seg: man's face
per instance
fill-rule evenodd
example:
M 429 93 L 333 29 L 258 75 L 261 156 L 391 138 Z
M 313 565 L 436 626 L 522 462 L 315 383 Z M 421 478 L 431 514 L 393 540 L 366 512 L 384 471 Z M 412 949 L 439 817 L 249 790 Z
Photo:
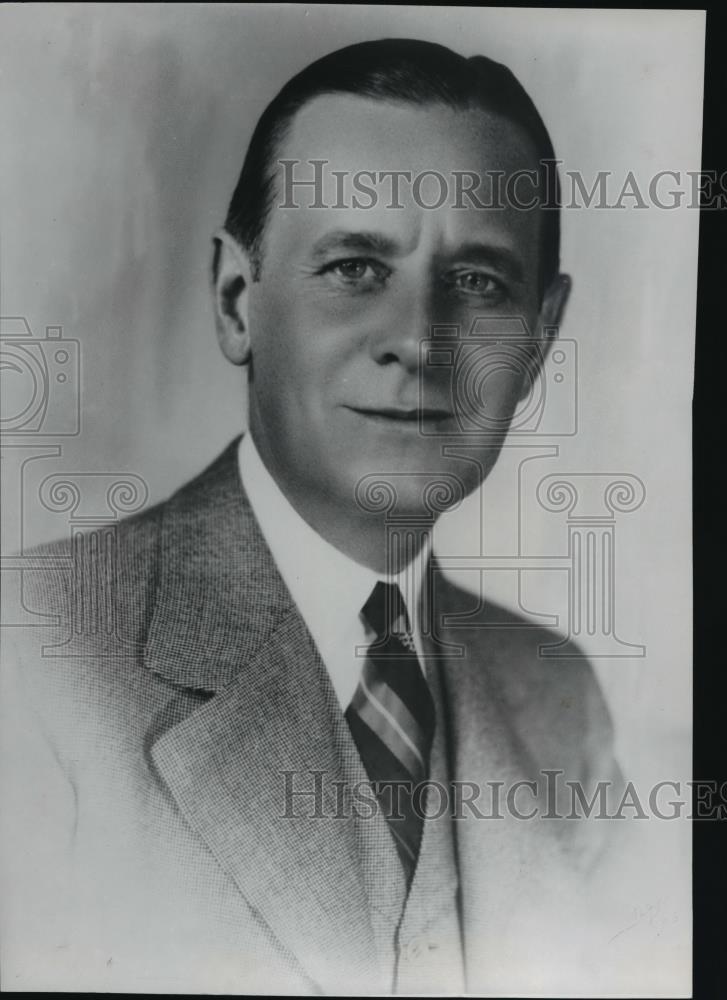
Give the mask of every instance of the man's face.
M 526 378 L 522 363 L 504 363 L 483 374 L 471 400 L 453 387 L 453 366 L 422 366 L 422 343 L 438 325 L 458 328 L 460 344 L 476 319 L 512 337 L 512 325 L 500 325 L 500 317 L 519 317 L 535 337 L 538 331 L 541 212 L 508 206 L 482 210 L 464 197 L 457 208 L 451 181 L 454 171 L 509 173 L 537 166 L 530 142 L 514 124 L 481 111 L 455 112 L 445 107 L 387 103 L 345 95 L 317 97 L 296 114 L 278 158 L 298 161 L 291 175 L 296 179 L 313 177 L 312 160 L 325 160 L 323 201 L 327 208 L 311 208 L 317 192 L 301 185 L 292 189 L 296 208 L 284 208 L 282 167 L 274 203 L 265 227 L 259 280 L 249 285 L 248 318 L 251 351 L 250 426 L 263 458 L 286 493 L 303 509 L 315 500 L 357 513 L 356 488 L 363 478 L 377 473 L 395 485 L 399 512 L 419 510 L 424 484 L 454 474 L 470 493 L 494 465 Z M 371 208 L 353 206 L 351 176 L 361 171 L 438 171 L 451 185 L 445 203 L 435 210 L 424 206 L 439 200 L 440 187 L 432 177 L 415 195 L 412 185 L 401 181 L 398 208 L 392 208 L 391 184 L 375 184 L 378 200 Z M 479 439 L 461 435 L 458 418 L 468 406 L 482 409 L 489 434 Z M 467 443 L 463 457 L 452 457 L 443 446 Z M 481 201 L 492 195 L 486 184 L 477 188 Z M 359 205 L 373 200 L 359 193 Z

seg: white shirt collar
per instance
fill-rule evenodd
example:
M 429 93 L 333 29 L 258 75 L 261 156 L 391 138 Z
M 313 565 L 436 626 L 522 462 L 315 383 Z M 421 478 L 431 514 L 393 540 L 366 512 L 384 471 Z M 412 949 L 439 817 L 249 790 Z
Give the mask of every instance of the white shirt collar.
M 429 535 L 413 563 L 395 576 L 388 577 L 356 562 L 321 537 L 298 513 L 285 496 L 262 461 L 249 430 L 243 435 L 238 452 L 240 477 L 254 514 L 279 571 L 297 606 L 318 648 L 344 711 L 356 689 L 363 661 L 356 648 L 370 643 L 374 637 L 359 614 L 378 580 L 398 584 L 405 599 L 415 641 L 422 660 L 419 621 L 419 598 L 431 547 Z

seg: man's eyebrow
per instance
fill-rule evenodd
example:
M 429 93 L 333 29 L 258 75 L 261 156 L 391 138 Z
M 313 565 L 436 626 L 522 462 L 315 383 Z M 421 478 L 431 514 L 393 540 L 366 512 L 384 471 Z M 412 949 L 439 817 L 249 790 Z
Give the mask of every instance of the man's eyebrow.
M 514 281 L 522 283 L 525 279 L 525 271 L 524 264 L 520 256 L 509 248 L 477 242 L 470 242 L 457 247 L 447 253 L 446 257 L 451 260 L 461 260 L 466 262 L 494 267 Z
M 334 230 L 321 237 L 314 245 L 312 249 L 313 258 L 323 258 L 332 252 L 374 253 L 391 256 L 399 252 L 399 244 L 392 238 L 382 233 L 373 231 L 364 231 Z

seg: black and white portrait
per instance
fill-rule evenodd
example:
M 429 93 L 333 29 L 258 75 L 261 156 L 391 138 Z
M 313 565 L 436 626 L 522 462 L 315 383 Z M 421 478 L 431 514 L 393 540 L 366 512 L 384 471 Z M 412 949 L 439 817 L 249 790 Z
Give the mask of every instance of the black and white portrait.
M 0 265 L 3 504 L 1 945 L 4 989 L 313 995 L 688 996 L 691 988 L 691 750 L 690 429 L 699 206 L 727 196 L 700 166 L 704 18 L 701 12 L 318 5 L 7 5 L 2 23 L 3 244 Z

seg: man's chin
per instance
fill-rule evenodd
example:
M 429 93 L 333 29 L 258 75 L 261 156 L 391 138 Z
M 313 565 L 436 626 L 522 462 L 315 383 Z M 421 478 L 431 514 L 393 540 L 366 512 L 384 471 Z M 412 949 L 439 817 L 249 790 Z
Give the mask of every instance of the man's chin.
M 479 485 L 475 467 L 466 470 L 464 476 L 461 462 L 449 462 L 440 460 L 415 461 L 412 456 L 398 456 L 389 463 L 380 455 L 378 462 L 363 466 L 359 465 L 350 483 L 357 508 L 362 514 L 381 515 L 395 519 L 404 518 L 434 520 L 441 514 L 455 507 Z

